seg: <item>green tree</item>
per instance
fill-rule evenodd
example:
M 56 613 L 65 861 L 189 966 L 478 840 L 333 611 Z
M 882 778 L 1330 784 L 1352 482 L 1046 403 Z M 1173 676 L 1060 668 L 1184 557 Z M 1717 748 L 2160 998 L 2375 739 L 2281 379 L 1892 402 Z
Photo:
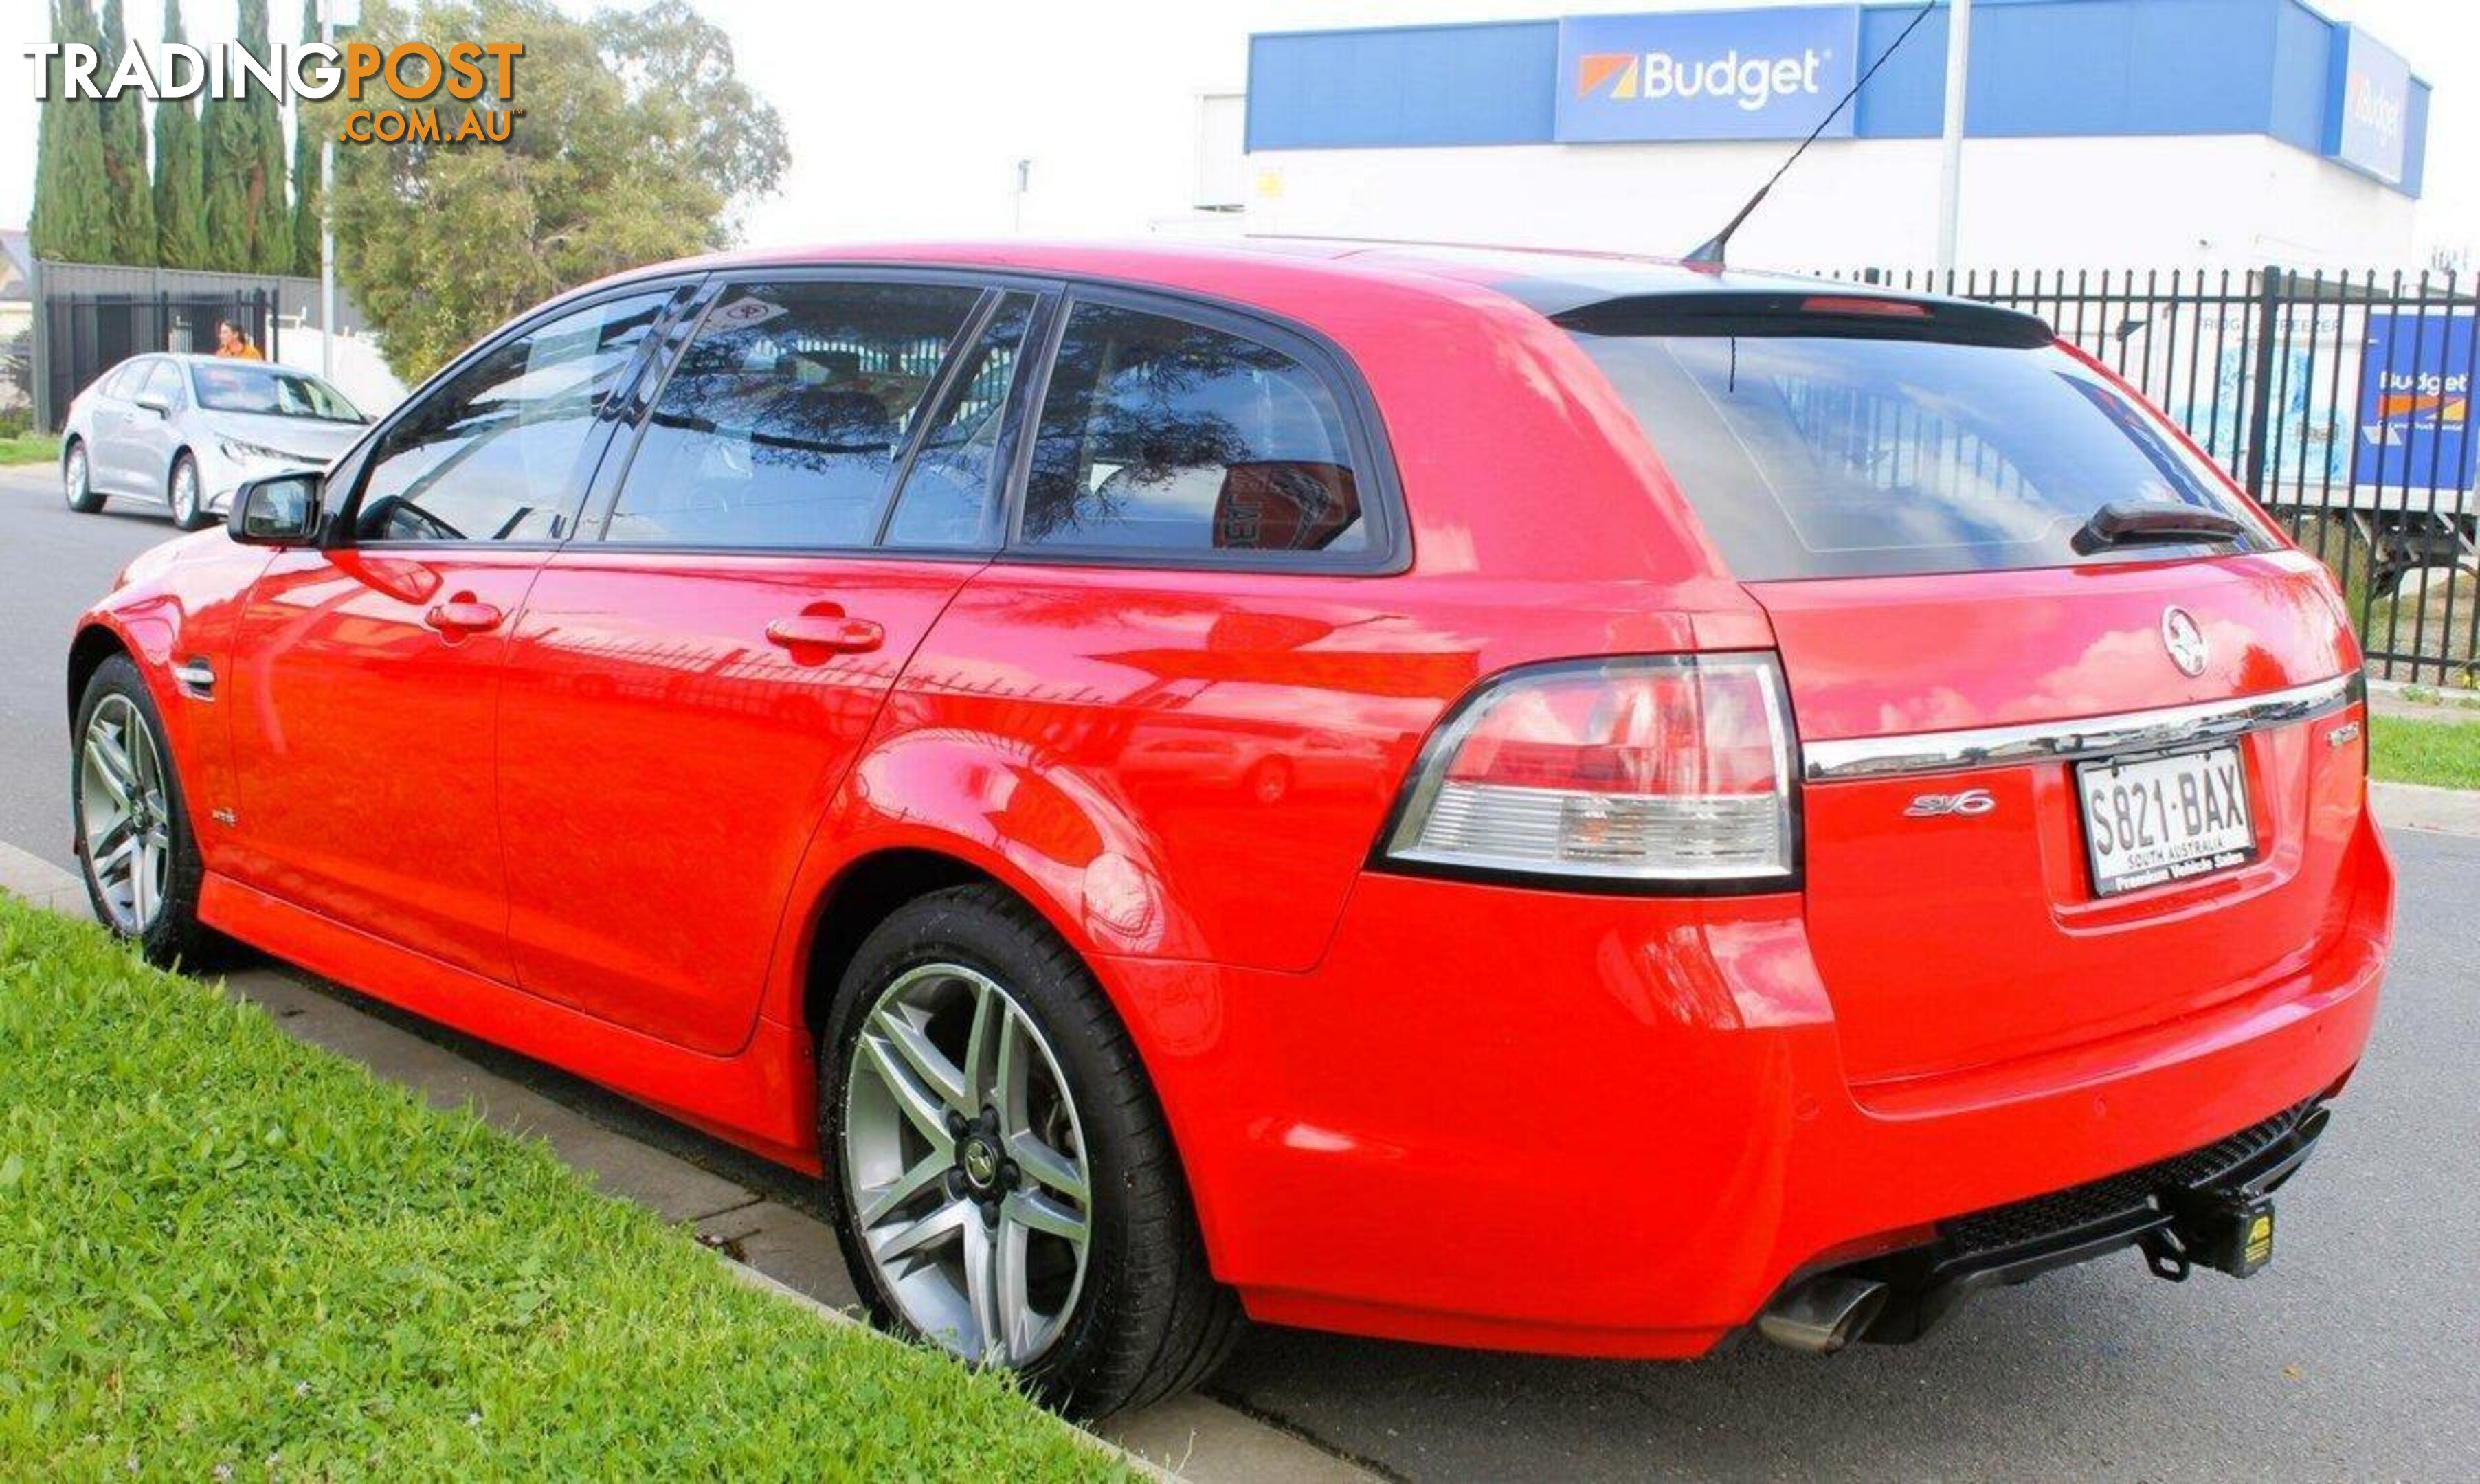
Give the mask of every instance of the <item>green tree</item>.
M 158 103 L 154 123 L 155 160 L 153 192 L 159 262 L 169 268 L 200 269 L 208 266 L 204 215 L 204 184 L 198 118 L 189 100 L 167 98 Z M 164 38 L 167 42 L 186 42 L 178 0 L 167 0 Z
M 39 106 L 37 179 L 29 223 L 30 244 L 37 258 L 65 262 L 110 263 L 115 253 L 115 229 L 105 192 L 104 105 L 98 101 L 65 97 L 64 69 L 56 57 L 49 64 L 48 99 Z M 101 37 L 89 0 L 53 0 L 52 38 L 58 42 L 100 45 Z
M 622 269 L 727 244 L 736 206 L 773 189 L 786 164 L 785 139 L 776 113 L 736 79 L 728 38 L 675 0 L 634 14 L 607 12 L 579 23 L 542 0 L 369 0 L 360 38 L 384 46 L 478 36 L 525 43 L 509 99 L 486 93 L 474 108 L 521 110 L 506 142 L 418 142 L 339 149 L 331 189 L 338 275 L 380 335 L 388 364 L 407 381 L 418 380 L 489 328 L 553 294 Z M 430 110 L 452 135 L 469 107 L 439 95 L 419 106 L 372 95 L 367 106 Z M 338 122 L 332 103 L 321 126 Z
M 157 232 L 147 159 L 147 133 L 143 99 L 133 90 L 102 103 L 106 206 L 113 229 L 113 263 L 149 267 L 158 261 Z M 101 18 L 101 71 L 116 68 L 125 50 L 127 38 L 122 0 L 103 0 Z
M 294 201 L 292 225 L 294 272 L 314 276 L 321 270 L 321 137 L 313 122 L 313 110 L 297 105 L 292 171 Z M 302 0 L 301 39 L 306 42 L 319 40 L 318 0 Z
M 282 126 L 279 105 L 272 92 L 252 83 L 241 98 L 209 98 L 202 112 L 202 131 L 209 267 L 227 271 L 286 273 L 292 269 L 292 228 L 285 197 Z M 271 59 L 267 0 L 240 0 L 237 40 L 256 57 Z

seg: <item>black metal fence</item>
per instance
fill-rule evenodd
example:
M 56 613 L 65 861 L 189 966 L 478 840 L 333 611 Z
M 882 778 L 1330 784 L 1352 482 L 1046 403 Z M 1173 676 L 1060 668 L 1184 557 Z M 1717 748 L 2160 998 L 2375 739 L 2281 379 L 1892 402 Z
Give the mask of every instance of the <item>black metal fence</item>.
M 137 353 L 164 351 L 211 353 L 218 348 L 217 326 L 224 320 L 248 331 L 271 359 L 277 353 L 278 322 L 274 294 L 263 288 L 218 294 L 57 294 L 46 296 L 39 307 L 43 319 L 45 397 L 42 403 L 56 423 L 75 395 L 112 366 Z
M 2271 267 L 2256 269 L 1923 271 L 1868 269 L 1834 276 L 1954 294 L 2032 312 L 2143 391 L 2336 574 L 2350 602 L 2375 676 L 2432 683 L 2480 678 L 2480 549 L 2475 549 L 2474 460 L 2480 449 L 2470 396 L 2480 362 L 2480 298 L 2470 278 L 2451 272 L 2298 272 Z

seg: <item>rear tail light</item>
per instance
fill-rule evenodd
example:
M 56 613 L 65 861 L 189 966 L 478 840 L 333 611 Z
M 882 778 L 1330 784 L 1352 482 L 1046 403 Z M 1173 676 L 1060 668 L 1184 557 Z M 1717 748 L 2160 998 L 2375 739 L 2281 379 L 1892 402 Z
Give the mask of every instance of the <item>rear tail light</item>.
M 1639 884 L 1647 889 L 1780 889 L 1795 880 L 1798 856 L 1789 714 L 1778 666 L 1770 653 L 1730 653 L 1567 662 L 1514 670 L 1485 684 L 1443 724 L 1425 748 L 1380 853 L 1387 862 L 1461 873 L 1540 879 L 1550 884 Z

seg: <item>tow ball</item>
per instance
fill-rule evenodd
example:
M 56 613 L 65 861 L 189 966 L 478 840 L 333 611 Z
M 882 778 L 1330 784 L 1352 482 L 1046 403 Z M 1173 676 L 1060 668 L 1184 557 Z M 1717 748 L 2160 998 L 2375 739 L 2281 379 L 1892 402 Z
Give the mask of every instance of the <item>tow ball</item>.
M 2172 1223 L 2144 1235 L 2140 1245 L 2149 1269 L 2157 1276 L 2175 1283 L 2184 1281 L 2196 1267 L 2209 1267 L 2242 1279 L 2252 1275 L 2271 1262 L 2276 1229 L 2273 1202 L 2269 1196 L 2199 1192 L 2171 1199 Z

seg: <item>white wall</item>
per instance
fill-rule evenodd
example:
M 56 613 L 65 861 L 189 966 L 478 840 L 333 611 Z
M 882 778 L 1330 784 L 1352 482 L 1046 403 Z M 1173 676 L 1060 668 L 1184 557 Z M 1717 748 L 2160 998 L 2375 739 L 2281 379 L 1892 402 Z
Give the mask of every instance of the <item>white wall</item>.
M 2412 256 L 2415 202 L 2372 181 L 2266 137 L 1976 140 L 1967 143 L 1960 258 L 1965 265 L 2013 268 L 2181 265 L 2394 266 Z M 1239 229 L 1257 233 L 1386 237 L 1683 254 L 1713 233 L 1785 157 L 1778 141 L 1262 152 L 1248 156 L 1249 200 Z M 1733 242 L 1734 263 L 1796 269 L 1928 264 L 1932 259 L 1938 160 L 1937 141 L 1821 141 L 1796 165 Z

